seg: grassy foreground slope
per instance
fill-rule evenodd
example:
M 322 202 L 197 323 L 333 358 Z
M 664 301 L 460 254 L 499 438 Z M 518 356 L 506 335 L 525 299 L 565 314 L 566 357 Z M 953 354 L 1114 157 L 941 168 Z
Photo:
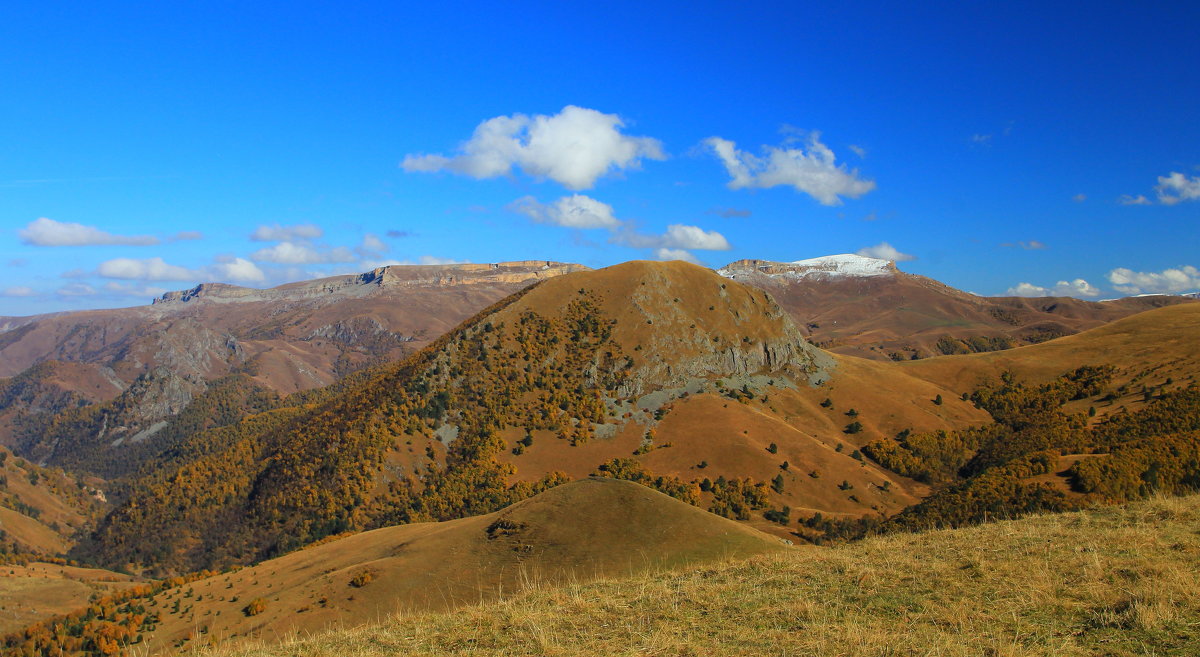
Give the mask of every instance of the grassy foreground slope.
M 998 655 L 1194 655 L 1200 634 L 1200 495 L 1064 514 L 1038 516 L 964 529 L 874 538 L 832 549 L 804 548 L 685 571 L 532 591 L 508 600 L 441 614 L 398 616 L 384 623 L 329 632 L 269 646 L 226 645 L 205 653 L 211 657 L 431 655 Z

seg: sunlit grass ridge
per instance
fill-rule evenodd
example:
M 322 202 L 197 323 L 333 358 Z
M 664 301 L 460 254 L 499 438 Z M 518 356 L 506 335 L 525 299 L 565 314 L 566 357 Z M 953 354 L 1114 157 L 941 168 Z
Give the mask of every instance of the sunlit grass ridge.
M 535 587 L 513 598 L 442 614 L 399 616 L 377 624 L 294 638 L 281 645 L 229 645 L 206 654 L 217 657 L 348 655 L 740 655 L 1193 655 L 1200 635 L 1200 495 L 1067 514 L 1039 516 L 958 530 L 878 537 L 834 549 L 806 548 L 703 568 L 554 588 Z

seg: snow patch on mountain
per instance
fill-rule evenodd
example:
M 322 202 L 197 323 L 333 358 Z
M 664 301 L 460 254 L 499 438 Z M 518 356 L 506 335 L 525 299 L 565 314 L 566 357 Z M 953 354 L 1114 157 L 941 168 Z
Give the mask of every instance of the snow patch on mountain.
M 807 269 L 812 274 L 838 275 L 867 277 L 872 276 L 889 276 L 895 273 L 895 266 L 891 261 L 852 254 L 838 254 L 796 261 L 789 264 Z
M 758 260 L 741 260 L 727 265 L 717 272 L 722 276 L 735 279 L 747 275 L 763 275 L 798 280 L 809 278 L 821 279 L 893 276 L 899 272 L 892 261 L 851 254 L 839 254 L 788 262 L 778 262 Z

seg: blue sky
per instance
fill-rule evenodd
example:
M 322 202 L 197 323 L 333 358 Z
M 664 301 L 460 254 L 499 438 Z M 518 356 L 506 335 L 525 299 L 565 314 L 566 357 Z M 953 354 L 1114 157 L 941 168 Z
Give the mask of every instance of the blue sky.
M 1200 64 L 1200 5 L 1189 3 L 922 3 L 607 3 L 577 7 L 570 3 L 339 3 L 106 3 L 92 6 L 9 2 L 0 34 L 0 316 L 141 304 L 160 292 L 216 280 L 258 287 L 394 263 L 547 259 L 603 266 L 635 258 L 684 258 L 716 267 L 743 257 L 785 261 L 857 251 L 898 258 L 901 268 L 983 295 L 1060 293 L 1099 299 L 1130 293 L 1196 291 L 1200 284 L 1200 88 L 1193 79 Z

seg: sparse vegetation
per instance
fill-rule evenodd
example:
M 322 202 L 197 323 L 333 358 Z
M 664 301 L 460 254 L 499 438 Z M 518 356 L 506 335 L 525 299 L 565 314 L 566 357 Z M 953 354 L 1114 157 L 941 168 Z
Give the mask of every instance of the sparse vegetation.
M 1200 522 L 1200 499 L 1192 496 L 1068 514 L 1033 517 L 967 529 L 877 537 L 827 550 L 798 550 L 705 568 L 558 588 L 536 588 L 507 600 L 441 614 L 407 615 L 384 623 L 294 638 L 282 645 L 219 647 L 207 657 L 265 657 L 269 655 L 372 657 L 385 654 L 432 655 L 580 655 L 705 654 L 719 657 L 754 654 L 875 655 L 903 654 L 1053 656 L 1158 654 L 1186 656 L 1200 640 L 1200 593 L 1193 584 L 1200 576 L 1194 556 L 1200 545 L 1193 528 Z

